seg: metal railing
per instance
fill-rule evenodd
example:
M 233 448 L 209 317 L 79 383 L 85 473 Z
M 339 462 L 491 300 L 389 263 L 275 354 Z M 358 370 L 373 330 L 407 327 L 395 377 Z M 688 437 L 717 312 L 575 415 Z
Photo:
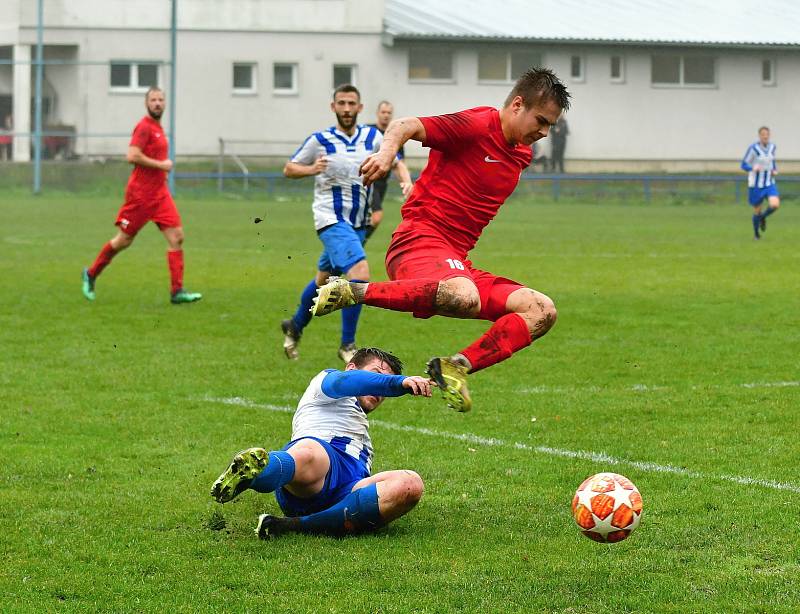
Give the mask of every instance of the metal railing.
M 529 172 L 521 175 L 521 189 L 539 192 L 547 191 L 555 201 L 577 190 L 569 190 L 570 187 L 581 186 L 580 192 L 586 192 L 594 183 L 600 192 L 609 187 L 617 189 L 627 187 L 625 194 L 632 197 L 639 197 L 648 202 L 658 195 L 683 196 L 724 195 L 726 189 L 734 202 L 740 202 L 747 192 L 746 177 L 742 174 L 693 175 L 592 173 L 588 174 L 554 174 Z M 253 171 L 245 169 L 238 172 L 175 172 L 176 180 L 216 181 L 218 190 L 224 191 L 226 183 L 241 181 L 246 192 L 252 185 L 254 180 L 263 180 L 265 193 L 273 193 L 279 185 L 287 185 L 288 181 L 280 171 Z M 800 176 L 778 176 L 778 186 L 789 184 L 792 192 L 800 192 Z

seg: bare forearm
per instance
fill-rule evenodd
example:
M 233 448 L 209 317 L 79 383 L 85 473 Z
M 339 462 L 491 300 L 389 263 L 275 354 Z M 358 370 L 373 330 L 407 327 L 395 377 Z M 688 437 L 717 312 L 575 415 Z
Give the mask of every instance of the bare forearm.
M 381 147 L 381 151 L 390 151 L 392 156 L 395 156 L 402 146 L 409 140 L 424 141 L 426 135 L 424 126 L 418 117 L 406 117 L 394 120 L 390 123 L 385 132 L 383 142 Z
M 393 170 L 396 174 L 397 178 L 401 185 L 404 184 L 410 184 L 412 181 L 408 168 L 402 160 L 398 160 Z
M 285 177 L 294 179 L 308 177 L 317 174 L 319 171 L 315 165 L 307 165 L 291 162 L 287 162 L 284 167 L 283 172 Z

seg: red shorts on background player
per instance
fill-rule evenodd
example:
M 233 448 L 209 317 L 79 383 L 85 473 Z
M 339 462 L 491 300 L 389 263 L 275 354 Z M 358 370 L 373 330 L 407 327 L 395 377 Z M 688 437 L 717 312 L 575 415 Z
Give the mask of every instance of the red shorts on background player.
M 183 290 L 183 274 L 184 264 L 182 246 L 184 236 L 180 216 L 166 184 L 166 178 L 174 163 L 168 158 L 169 144 L 160 122 L 165 104 L 163 90 L 152 86 L 146 93 L 145 100 L 148 114 L 135 127 L 127 154 L 127 161 L 135 165 L 125 192 L 125 201 L 119 212 L 115 223 L 119 229 L 116 235 L 103 247 L 92 265 L 82 271 L 82 292 L 88 300 L 95 300 L 95 280 L 117 253 L 130 246 L 138 232 L 147 222 L 152 221 L 157 224 L 168 243 L 167 259 L 171 282 L 171 303 L 177 304 L 194 302 L 203 298 L 201 294 Z
M 477 341 L 451 356 L 433 358 L 428 364 L 428 373 L 440 387 L 449 405 L 462 412 L 472 408 L 466 382 L 466 375 L 500 362 L 545 334 L 555 324 L 556 312 L 552 299 L 518 282 L 474 268 L 468 256 L 483 230 L 516 187 L 521 173 L 531 162 L 531 144 L 544 137 L 569 105 L 570 94 L 556 76 L 547 69 L 532 68 L 520 77 L 500 110 L 490 107 L 479 107 L 441 116 L 397 119 L 388 126 L 380 151 L 366 159 L 361 168 L 365 186 L 387 173 L 399 148 L 411 138 L 431 149 L 429 161 L 401 211 L 403 220 L 394 233 L 385 259 L 390 282 L 357 283 L 336 278 L 319 289 L 313 312 L 318 316 L 357 303 L 408 312 L 423 318 L 439 315 L 460 318 L 481 318 L 494 323 Z

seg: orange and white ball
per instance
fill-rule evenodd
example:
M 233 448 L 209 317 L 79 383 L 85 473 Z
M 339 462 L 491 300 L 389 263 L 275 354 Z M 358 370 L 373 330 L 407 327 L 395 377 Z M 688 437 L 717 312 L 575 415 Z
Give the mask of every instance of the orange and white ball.
M 631 480 L 619 474 L 606 472 L 596 474 L 584 480 L 575 493 L 572 503 L 573 517 L 584 535 L 596 541 L 613 543 L 625 540 L 639 524 L 643 508 L 641 494 Z

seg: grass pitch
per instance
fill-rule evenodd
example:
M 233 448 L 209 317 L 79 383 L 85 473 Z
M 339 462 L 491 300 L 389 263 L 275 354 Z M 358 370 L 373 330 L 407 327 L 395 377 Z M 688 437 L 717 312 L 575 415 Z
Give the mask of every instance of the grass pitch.
M 293 311 L 299 291 L 312 275 L 320 247 L 311 226 L 308 197 L 243 200 L 177 196 L 186 231 L 186 287 L 206 294 L 202 303 L 170 306 L 164 241 L 152 225 L 102 274 L 93 305 L 80 294 L 80 273 L 110 236 L 119 196 L 31 196 L 0 196 L 0 493 L 0 585 L 4 611 L 347 612 L 795 612 L 800 606 L 800 473 L 798 469 L 800 308 L 799 215 L 790 201 L 772 218 L 762 242 L 752 241 L 747 205 L 548 202 L 524 197 L 512 200 L 488 229 L 473 256 L 476 266 L 522 281 L 554 298 L 559 321 L 547 336 L 513 359 L 473 376 L 474 411 L 467 415 L 451 413 L 439 400 L 391 399 L 372 416 L 376 470 L 411 467 L 425 479 L 427 493 L 415 511 L 376 535 L 343 539 L 294 535 L 262 543 L 253 534 L 257 513 L 279 511 L 272 497 L 249 492 L 220 509 L 208 496 L 209 486 L 237 450 L 252 445 L 279 447 L 290 437 L 291 410 L 314 373 L 337 364 L 338 316 L 315 320 L 304 336 L 299 363 L 284 359 L 278 322 Z M 622 472 L 638 485 L 645 501 L 642 524 L 629 540 L 609 547 L 582 538 L 570 517 L 570 497 L 585 476 L 604 470 Z M 406 361 L 408 373 L 419 373 L 430 356 L 459 350 L 488 327 L 482 322 L 442 319 L 414 320 L 409 315 L 365 308 L 357 341 L 386 347 Z M 385 279 L 382 256 L 399 213 L 392 201 L 383 226 L 368 246 L 374 278 Z

